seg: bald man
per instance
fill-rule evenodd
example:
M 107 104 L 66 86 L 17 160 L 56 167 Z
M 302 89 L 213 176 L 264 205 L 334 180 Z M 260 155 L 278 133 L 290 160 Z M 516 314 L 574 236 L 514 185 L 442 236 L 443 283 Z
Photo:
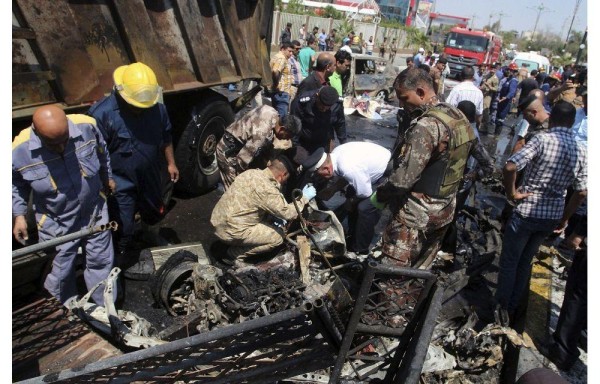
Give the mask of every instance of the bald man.
M 329 85 L 329 77 L 334 73 L 336 60 L 334 54 L 327 52 L 321 52 L 317 57 L 315 67 L 311 74 L 302 81 L 298 87 L 296 97 L 308 91 L 320 89 L 322 86 Z
M 27 213 L 29 197 L 32 193 L 39 238 L 41 242 L 82 230 L 88 227 L 108 223 L 108 215 L 105 192 L 115 190 L 106 144 L 96 128 L 94 119 L 84 115 L 65 115 L 62 109 L 55 106 L 43 106 L 35 111 L 31 127 L 23 130 L 14 140 L 12 146 L 12 191 L 14 224 L 13 233 L 16 239 L 23 244 L 28 238 L 28 230 L 25 218 Z M 77 294 L 75 269 L 74 264 L 79 246 L 85 249 L 86 259 L 84 278 L 88 290 L 107 277 L 113 266 L 114 256 L 111 233 L 104 231 L 85 238 L 68 242 L 57 246 L 52 268 L 43 286 L 62 303 Z M 103 286 L 92 294 L 93 301 L 103 306 Z

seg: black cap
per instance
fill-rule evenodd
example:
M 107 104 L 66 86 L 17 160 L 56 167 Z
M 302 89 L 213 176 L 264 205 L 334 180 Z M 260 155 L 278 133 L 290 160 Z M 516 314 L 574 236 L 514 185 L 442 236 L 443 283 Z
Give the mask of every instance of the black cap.
M 278 160 L 285 166 L 289 174 L 294 175 L 295 175 L 297 171 L 296 167 L 293 163 L 286 155 L 281 154 L 276 157 L 277 161 Z
M 528 107 L 531 103 L 537 99 L 537 97 L 533 94 L 529 95 L 518 105 L 518 110 L 521 112 Z
M 447 64 L 447 59 L 443 57 L 438 59 L 438 63 Z
M 337 92 L 334 87 L 328 86 L 323 86 L 319 91 L 318 93 L 319 99 L 324 106 L 331 106 L 335 104 L 335 103 L 339 101 L 339 96 Z
M 313 171 L 311 169 L 320 161 L 325 153 L 325 151 L 323 147 L 321 147 L 317 149 L 307 157 L 306 157 L 302 163 L 302 168 L 305 170 Z

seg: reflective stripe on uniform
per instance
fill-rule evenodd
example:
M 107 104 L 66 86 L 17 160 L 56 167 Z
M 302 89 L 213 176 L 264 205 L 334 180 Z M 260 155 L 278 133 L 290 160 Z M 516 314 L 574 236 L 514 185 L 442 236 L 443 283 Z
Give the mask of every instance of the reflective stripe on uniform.
M 31 134 L 31 128 L 27 128 L 23 130 L 22 130 L 19 134 L 14 140 L 12 144 L 12 150 L 13 150 L 20 145 L 30 140 Z
M 96 126 L 96 119 L 90 116 L 82 114 L 70 114 L 66 117 L 70 120 L 75 124 L 80 124 L 84 123 L 91 124 L 95 126 Z
M 47 215 L 45 214 L 43 214 L 40 219 L 38 223 L 37 222 L 37 226 L 38 230 L 41 229 L 47 217 Z

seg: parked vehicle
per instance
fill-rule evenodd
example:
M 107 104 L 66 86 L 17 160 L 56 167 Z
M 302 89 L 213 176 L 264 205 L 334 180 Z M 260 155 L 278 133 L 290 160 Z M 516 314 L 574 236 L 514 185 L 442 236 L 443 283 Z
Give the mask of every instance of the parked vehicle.
M 395 95 L 393 88 L 393 83 L 398 72 L 397 68 L 392 65 L 386 59 L 364 54 L 353 54 L 351 68 L 347 86 L 346 95 L 360 96 L 366 94 L 372 97 L 388 100 Z
M 488 31 L 481 31 L 470 29 L 457 27 L 453 27 L 447 35 L 445 40 L 444 51 L 447 57 L 449 67 L 451 72 L 451 76 L 455 76 L 466 66 L 474 66 L 482 64 L 489 64 L 500 61 L 502 48 L 502 40 L 500 36 Z
M 244 106 L 261 88 L 257 86 L 236 99 L 221 86 L 243 81 L 247 86 L 251 80 L 270 86 L 269 51 L 274 2 L 265 0 L 216 2 L 192 1 L 162 2 L 84 2 L 15 0 L 13 4 L 13 85 L 12 89 L 13 111 L 13 136 L 30 124 L 33 111 L 42 104 L 56 104 L 68 113 L 83 113 L 113 87 L 112 73 L 117 67 L 139 61 L 143 62 L 153 69 L 163 90 L 163 101 L 167 108 L 172 123 L 176 162 L 181 173 L 176 188 L 190 194 L 203 193 L 213 188 L 220 179 L 214 150 L 224 130 L 233 120 L 235 109 Z
M 529 72 L 535 69 L 538 70 L 543 67 L 547 74 L 551 72 L 550 68 L 551 68 L 550 62 L 548 58 L 544 56 L 540 55 L 535 52 L 518 52 L 511 62 L 517 64 L 517 68 L 521 68 L 524 63 Z

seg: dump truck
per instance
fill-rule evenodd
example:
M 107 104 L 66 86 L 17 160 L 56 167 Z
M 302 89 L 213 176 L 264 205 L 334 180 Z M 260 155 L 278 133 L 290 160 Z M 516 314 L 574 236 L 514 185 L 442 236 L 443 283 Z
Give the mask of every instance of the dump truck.
M 163 90 L 163 100 L 171 119 L 176 162 L 180 172 L 180 180 L 175 187 L 183 193 L 199 194 L 214 188 L 220 179 L 214 150 L 225 129 L 233 120 L 235 112 L 246 104 L 264 86 L 270 86 L 269 47 L 274 2 L 265 0 L 146 0 L 111 1 L 107 0 L 71 1 L 62 0 L 52 1 L 17 0 L 12 3 L 13 31 L 12 98 L 13 136 L 30 125 L 33 112 L 42 105 L 56 104 L 68 113 L 85 113 L 89 106 L 111 91 L 113 84 L 113 72 L 117 67 L 141 61 L 153 69 Z M 222 85 L 245 84 L 241 97 L 228 97 Z

